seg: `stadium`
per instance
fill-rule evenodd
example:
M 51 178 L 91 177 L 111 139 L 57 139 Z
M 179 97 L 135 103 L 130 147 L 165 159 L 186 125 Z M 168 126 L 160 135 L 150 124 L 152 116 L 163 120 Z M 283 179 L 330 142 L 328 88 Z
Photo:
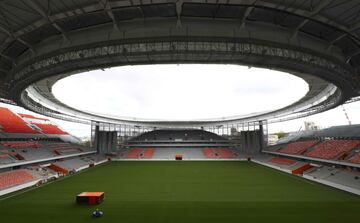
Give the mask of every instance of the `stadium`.
M 0 5 L 0 219 L 4 222 L 65 222 L 85 222 L 91 220 L 106 222 L 301 222 L 326 222 L 355 221 L 359 218 L 360 198 L 360 125 L 351 123 L 343 106 L 357 103 L 360 98 L 360 6 L 359 0 L 58 0 L 2 0 Z M 116 67 L 162 65 L 195 65 L 248 66 L 247 76 L 252 76 L 252 68 L 260 68 L 268 72 L 277 71 L 286 73 L 303 81 L 309 89 L 302 97 L 281 108 L 266 108 L 246 114 L 191 119 L 185 118 L 170 119 L 107 114 L 77 108 L 59 99 L 54 93 L 54 87 L 64 80 L 83 73 L 99 70 L 104 71 Z M 270 127 L 330 112 L 341 106 L 350 124 L 331 126 L 321 129 L 309 128 L 290 133 L 273 143 L 269 131 Z M 56 120 L 89 127 L 89 143 L 82 143 L 79 138 L 59 125 Z M 226 110 L 215 99 L 211 106 Z M 192 84 L 200 86 L 207 84 L 204 80 Z M 100 95 L 104 101 L 111 95 Z M 91 100 L 95 107 L 99 101 Z

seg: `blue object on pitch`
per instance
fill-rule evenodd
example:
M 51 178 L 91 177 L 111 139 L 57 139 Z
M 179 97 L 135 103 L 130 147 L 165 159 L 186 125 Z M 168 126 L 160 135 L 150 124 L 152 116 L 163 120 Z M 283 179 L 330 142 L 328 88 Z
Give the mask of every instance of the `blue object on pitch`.
M 94 210 L 96 211 L 93 211 L 92 216 L 94 218 L 98 218 L 103 216 L 103 212 L 98 209 Z

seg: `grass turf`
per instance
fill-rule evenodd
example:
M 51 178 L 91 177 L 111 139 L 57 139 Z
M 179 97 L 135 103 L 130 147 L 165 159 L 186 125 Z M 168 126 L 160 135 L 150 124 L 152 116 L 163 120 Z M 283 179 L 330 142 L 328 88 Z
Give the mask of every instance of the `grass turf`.
M 311 182 L 298 177 L 289 175 L 249 162 L 157 162 L 113 162 L 44 186 L 0 201 L 0 216 L 1 222 L 44 222 L 61 223 L 97 221 L 102 222 L 202 222 L 309 222 L 356 222 L 360 215 L 360 198 L 354 195 Z M 75 196 L 82 191 L 105 191 L 105 201 L 97 207 L 104 211 L 104 217 L 97 219 L 91 219 L 90 215 L 95 206 L 79 206 L 75 204 Z

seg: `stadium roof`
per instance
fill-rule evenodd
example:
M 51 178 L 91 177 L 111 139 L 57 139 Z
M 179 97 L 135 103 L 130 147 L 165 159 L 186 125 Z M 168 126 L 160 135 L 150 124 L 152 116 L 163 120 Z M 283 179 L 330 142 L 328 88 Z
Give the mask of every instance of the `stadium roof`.
M 205 0 L 63 0 L 56 1 L 46 0 L 1 0 L 0 8 L 0 97 L 13 100 L 22 105 L 38 112 L 49 114 L 59 113 L 36 103 L 25 89 L 36 82 L 50 78 L 54 79 L 87 70 L 131 64 L 182 63 L 217 63 L 240 64 L 286 71 L 301 76 L 313 76 L 327 83 L 326 92 L 319 90 L 313 101 L 308 101 L 307 106 L 289 108 L 294 113 L 302 112 L 297 117 L 323 111 L 336 106 L 360 94 L 359 66 L 360 62 L 360 2 L 356 0 Z M 33 84 L 31 93 L 42 94 L 42 90 Z

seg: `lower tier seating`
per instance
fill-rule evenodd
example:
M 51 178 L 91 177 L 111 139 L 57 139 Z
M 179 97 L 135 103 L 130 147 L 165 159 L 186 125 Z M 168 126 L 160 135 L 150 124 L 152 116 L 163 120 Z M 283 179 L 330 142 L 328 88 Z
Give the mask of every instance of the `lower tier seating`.
M 296 162 L 296 161 L 284 158 L 276 157 L 274 157 L 269 161 L 276 164 L 285 165 L 289 166 L 295 164 Z
M 139 148 L 133 148 L 135 149 L 131 149 L 125 153 L 119 155 L 121 156 L 121 157 L 129 159 L 149 159 L 153 157 L 155 150 L 152 148 L 143 149 Z
M 238 154 L 228 149 L 220 148 L 221 149 L 205 148 L 204 147 L 203 152 L 204 156 L 207 158 L 226 158 L 224 159 L 231 158 L 235 158 L 239 155 Z
M 148 159 L 153 157 L 155 150 L 150 148 L 149 149 L 145 149 L 143 152 L 142 158 Z
M 12 171 L 8 172 L 0 173 L 0 190 L 1 190 L 19 185 L 36 180 L 36 178 L 30 174 L 27 170 L 15 170 L 17 171 Z
M 203 153 L 206 158 L 215 158 L 215 152 L 214 154 L 213 149 L 208 148 L 204 148 L 206 149 L 203 149 Z

